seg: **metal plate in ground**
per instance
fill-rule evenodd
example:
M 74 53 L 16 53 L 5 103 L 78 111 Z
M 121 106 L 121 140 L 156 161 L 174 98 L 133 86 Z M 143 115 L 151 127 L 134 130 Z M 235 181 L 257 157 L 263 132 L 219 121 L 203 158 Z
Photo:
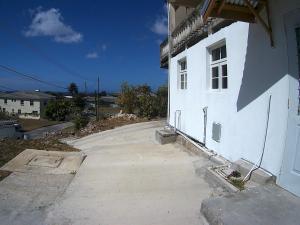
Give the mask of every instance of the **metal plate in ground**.
M 63 159 L 64 158 L 59 156 L 41 155 L 37 155 L 27 164 L 30 166 L 37 166 L 44 167 L 57 168 L 60 164 Z

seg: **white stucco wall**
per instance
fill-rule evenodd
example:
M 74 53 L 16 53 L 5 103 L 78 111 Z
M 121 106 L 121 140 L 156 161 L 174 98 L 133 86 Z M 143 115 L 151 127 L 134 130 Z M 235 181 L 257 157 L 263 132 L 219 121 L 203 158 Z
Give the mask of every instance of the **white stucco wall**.
M 276 0 L 271 5 L 272 27 L 274 32 L 275 48 L 271 48 L 268 36 L 260 25 L 237 22 L 217 32 L 176 56 L 172 58 L 170 67 L 170 124 L 174 127 L 174 116 L 176 110 L 181 110 L 181 119 L 180 130 L 192 137 L 202 142 L 204 134 L 203 129 L 203 107 L 208 107 L 207 133 L 206 146 L 230 160 L 234 161 L 243 158 L 254 163 L 258 162 L 263 148 L 269 96 L 272 96 L 269 127 L 262 167 L 278 177 L 280 170 L 285 143 L 288 112 L 289 86 L 289 80 L 298 80 L 288 75 L 288 65 L 283 20 L 285 14 L 299 6 L 300 1 L 293 0 L 285 1 Z M 208 47 L 222 40 L 226 42 L 227 50 L 228 82 L 228 90 L 214 91 L 210 89 L 210 71 L 208 67 Z M 188 85 L 187 90 L 179 90 L 177 86 L 178 60 L 187 57 Z M 222 134 L 220 144 L 212 139 L 212 126 L 213 122 L 221 123 L 222 127 Z
M 10 99 L 7 99 L 7 104 L 4 103 L 4 99 L 0 99 L 0 103 L 1 111 L 4 107 L 5 109 L 5 111 L 9 113 L 13 113 L 13 109 L 14 109 L 14 113 L 17 114 L 19 109 L 21 110 L 21 114 L 25 117 L 25 114 L 30 114 L 34 111 L 37 111 L 39 115 L 41 110 L 41 105 L 40 101 L 34 100 L 33 105 L 33 106 L 30 105 L 30 101 L 28 100 L 24 100 L 24 105 L 21 105 L 21 100 L 16 100 L 15 102 Z M 36 116 L 32 118 L 39 118 L 39 116 Z

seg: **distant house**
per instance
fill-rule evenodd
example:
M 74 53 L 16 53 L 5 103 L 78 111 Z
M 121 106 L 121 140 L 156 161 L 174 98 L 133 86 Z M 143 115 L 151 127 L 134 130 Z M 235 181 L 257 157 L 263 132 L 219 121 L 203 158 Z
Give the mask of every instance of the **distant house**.
M 0 121 L 0 141 L 1 139 L 12 138 L 19 139 L 23 137 L 23 134 L 21 130 L 21 126 L 16 122 L 18 121 Z
M 117 97 L 111 96 L 101 96 L 100 98 L 99 96 L 99 101 L 101 106 L 106 106 L 115 108 L 118 107 L 117 102 Z M 93 107 L 94 109 L 95 105 L 95 101 L 96 101 L 95 97 L 90 96 L 86 96 L 88 97 L 85 97 L 86 102 L 88 107 Z
M 46 106 L 47 105 L 49 100 L 50 100 L 56 97 L 53 96 L 42 92 L 24 91 L 18 91 L 20 92 L 6 93 L 0 93 L 0 109 L 2 112 L 6 112 L 9 114 L 14 115 L 18 115 L 20 119 L 21 118 L 36 119 L 40 119 Z

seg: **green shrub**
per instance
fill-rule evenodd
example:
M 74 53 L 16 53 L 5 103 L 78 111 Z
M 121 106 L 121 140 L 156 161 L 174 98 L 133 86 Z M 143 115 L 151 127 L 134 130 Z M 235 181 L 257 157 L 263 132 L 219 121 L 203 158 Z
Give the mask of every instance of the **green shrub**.
M 89 122 L 89 118 L 87 116 L 80 114 L 76 116 L 74 120 L 75 128 L 77 130 L 78 130 L 85 127 L 88 123 Z
M 162 117 L 166 117 L 167 113 L 168 101 L 168 89 L 165 85 L 158 88 L 157 93 L 153 93 L 150 87 L 146 84 L 138 86 L 132 86 L 125 82 L 121 87 L 121 93 L 118 98 L 118 104 L 122 107 L 124 112 L 128 113 L 132 113 L 136 112 L 141 117 L 153 118 L 158 116 Z
M 47 105 L 45 111 L 45 115 L 48 119 L 53 120 L 59 121 L 63 121 L 65 120 L 67 116 L 69 116 L 72 110 L 71 108 L 71 104 L 70 102 L 63 99 L 57 99 L 55 100 L 51 100 Z
M 134 86 L 128 85 L 127 81 L 126 83 L 125 81 L 121 86 L 121 92 L 119 96 L 117 101 L 119 105 L 123 108 L 124 112 L 129 113 L 133 113 L 137 105 L 137 101 L 136 90 Z
M 166 117 L 167 116 L 168 100 L 168 87 L 166 85 L 162 85 L 164 86 L 159 87 L 157 91 L 156 102 L 156 104 L 158 116 L 162 117 Z

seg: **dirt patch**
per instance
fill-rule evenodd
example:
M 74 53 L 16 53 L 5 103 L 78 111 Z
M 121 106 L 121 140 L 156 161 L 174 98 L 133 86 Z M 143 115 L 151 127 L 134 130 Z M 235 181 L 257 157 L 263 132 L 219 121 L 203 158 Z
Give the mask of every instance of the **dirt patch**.
M 2 180 L 11 174 L 11 172 L 10 171 L 0 170 L 0 182 Z
M 43 127 L 45 127 L 58 124 L 62 122 L 55 121 L 51 121 L 44 119 L 18 119 L 19 124 L 21 125 L 23 130 L 26 132 Z
M 122 126 L 137 123 L 150 121 L 146 118 L 130 117 L 131 116 L 128 117 L 117 117 L 109 118 L 104 120 L 98 121 L 100 122 L 95 121 L 91 121 L 86 127 L 77 132 L 76 131 L 76 136 L 81 137 L 86 136 L 90 134 L 96 133 L 102 131 L 113 129 L 116 127 L 118 127 Z

